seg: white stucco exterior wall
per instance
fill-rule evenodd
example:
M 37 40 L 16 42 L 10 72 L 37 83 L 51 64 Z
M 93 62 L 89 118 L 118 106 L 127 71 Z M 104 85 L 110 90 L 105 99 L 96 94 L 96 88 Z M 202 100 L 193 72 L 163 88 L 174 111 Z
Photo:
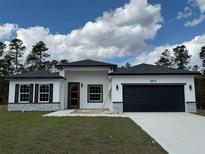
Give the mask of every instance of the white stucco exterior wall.
M 111 102 L 123 102 L 123 98 L 122 83 L 142 83 L 146 84 L 151 83 L 151 84 L 164 83 L 185 83 L 184 89 L 185 101 L 185 108 L 186 112 L 188 112 L 187 107 L 188 107 L 186 103 L 187 102 L 194 102 L 196 101 L 195 96 L 195 89 L 194 76 L 188 75 L 137 75 L 135 76 L 113 76 L 112 79 L 112 95 Z M 192 90 L 189 89 L 190 84 L 192 86 Z M 118 90 L 116 89 L 116 85 L 118 85 Z M 111 110 L 113 109 L 111 105 Z
M 60 83 L 59 91 L 60 103 L 60 109 L 63 110 L 66 108 L 65 105 L 65 92 L 66 88 L 65 84 L 66 86 L 65 80 L 61 80 Z
M 64 93 L 64 101 L 63 105 L 64 109 L 67 109 L 68 107 L 68 83 L 71 82 L 79 82 L 80 84 L 80 109 L 97 108 L 103 108 L 103 104 L 104 106 L 104 108 L 110 108 L 111 103 L 110 98 L 106 98 L 108 94 L 109 87 L 108 70 L 109 69 L 105 69 L 101 70 L 96 68 L 93 70 L 88 68 L 88 70 L 66 70 L 65 72 L 65 76 L 66 80 L 64 82 L 64 87 L 62 88 L 64 91 L 64 92 L 61 90 L 62 93 Z M 88 100 L 88 96 L 87 98 L 88 93 L 87 88 L 89 84 L 102 84 L 103 86 L 103 102 L 101 103 L 89 103 Z
M 196 102 L 195 97 L 195 91 L 194 76 L 190 75 L 146 75 L 124 76 L 108 76 L 109 69 L 105 68 L 104 69 L 94 68 L 74 68 L 72 69 L 62 70 L 61 74 L 64 75 L 65 79 L 30 79 L 14 80 L 10 80 L 9 89 L 9 103 L 14 103 L 15 95 L 15 84 L 53 84 L 53 102 L 60 102 L 60 109 L 62 110 L 68 108 L 68 82 L 80 82 L 80 109 L 97 108 L 103 108 L 103 106 L 108 109 L 113 110 L 113 102 L 123 102 L 122 83 L 136 83 L 134 84 L 141 83 L 145 84 L 152 83 L 150 84 L 167 83 L 184 83 L 185 107 L 186 112 L 188 112 L 190 107 L 186 102 Z M 89 103 L 87 98 L 88 96 L 87 86 L 90 84 L 103 84 L 103 103 Z M 34 103 L 35 91 L 33 89 L 33 101 Z M 111 92 L 109 96 L 108 92 L 111 87 Z M 116 89 L 116 85 L 118 85 L 118 90 Z M 191 91 L 189 87 L 191 85 L 192 89 Z
M 18 80 L 10 80 L 9 87 L 9 95 L 8 102 L 10 103 L 14 103 L 15 101 L 15 85 L 18 84 L 35 84 L 33 85 L 38 84 L 53 84 L 53 102 L 61 102 L 60 92 L 61 84 L 62 80 L 56 79 L 22 79 Z M 35 91 L 34 89 L 33 92 L 33 101 L 34 103 L 35 93 L 34 95 Z

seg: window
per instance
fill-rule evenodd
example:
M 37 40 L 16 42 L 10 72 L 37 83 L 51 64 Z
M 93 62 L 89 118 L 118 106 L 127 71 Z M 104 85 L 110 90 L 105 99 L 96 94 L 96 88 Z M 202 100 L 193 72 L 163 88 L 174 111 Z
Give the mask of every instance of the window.
M 20 97 L 18 98 L 20 98 L 19 102 L 22 103 L 29 103 L 30 89 L 30 85 L 28 85 L 24 84 L 26 85 L 21 85 L 19 86 L 20 90 L 19 88 L 19 93 Z
M 88 102 L 92 103 L 96 103 L 103 102 L 103 85 L 88 85 Z
M 43 85 L 39 85 L 39 102 L 49 102 L 49 85 L 47 84 L 41 84 Z

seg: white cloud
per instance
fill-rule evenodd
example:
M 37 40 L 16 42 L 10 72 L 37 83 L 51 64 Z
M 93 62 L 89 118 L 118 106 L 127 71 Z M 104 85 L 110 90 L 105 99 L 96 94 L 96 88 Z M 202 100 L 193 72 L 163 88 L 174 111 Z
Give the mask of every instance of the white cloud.
M 205 13 L 205 0 L 196 0 L 196 4 L 197 4 L 201 12 L 201 13 Z
M 194 18 L 194 19 L 190 21 L 190 20 L 185 23 L 184 26 L 187 27 L 195 26 L 199 24 L 204 21 L 205 17 L 205 14 L 202 15 L 198 18 Z
M 178 19 L 187 18 L 191 16 L 192 16 L 192 9 L 190 8 L 194 8 L 197 7 L 198 8 L 200 12 L 198 16 L 199 17 L 196 17 L 192 19 L 185 22 L 184 25 L 186 27 L 191 27 L 195 26 L 199 24 L 205 20 L 205 0 L 188 0 L 187 3 L 190 6 L 188 7 L 184 7 L 187 8 L 187 12 L 184 8 L 184 12 L 179 12 L 177 18 Z
M 151 52 L 147 53 L 143 53 L 140 55 L 136 57 L 136 59 L 135 64 L 140 63 L 148 63 L 153 64 L 158 61 L 160 57 L 162 52 L 166 49 L 169 49 L 171 52 L 173 48 L 179 45 L 185 45 L 189 51 L 189 55 L 190 53 L 192 56 L 189 65 L 193 65 L 198 64 L 200 67 L 201 65 L 201 59 L 199 58 L 199 54 L 201 50 L 201 47 L 205 45 L 205 34 L 202 34 L 204 35 L 194 37 L 192 40 L 183 42 L 178 44 L 171 45 L 167 45 L 161 46 L 154 48 Z
M 177 13 L 177 17 L 175 17 L 179 20 L 180 19 L 184 19 L 189 17 L 192 16 L 192 11 L 190 7 L 185 7 L 183 12 L 179 12 Z
M 0 40 L 5 40 L 11 37 L 12 37 L 12 35 L 17 29 L 17 25 L 8 23 L 1 25 L 0 26 Z
M 83 27 L 72 31 L 68 35 L 54 34 L 50 33 L 49 29 L 40 26 L 25 28 L 18 28 L 16 32 L 17 34 L 17 38 L 22 39 L 27 47 L 27 54 L 31 49 L 32 47 L 37 41 L 42 40 L 47 44 L 51 58 L 55 58 L 59 59 L 66 58 L 69 60 L 75 60 L 87 58 L 102 59 L 112 57 L 121 57 L 129 55 L 135 55 L 144 49 L 147 45 L 144 41 L 154 38 L 157 32 L 161 27 L 162 17 L 160 13 L 161 9 L 160 5 L 152 5 L 147 2 L 147 0 L 131 0 L 130 2 L 121 7 L 109 12 L 104 12 L 102 16 L 97 18 L 94 22 L 88 21 Z

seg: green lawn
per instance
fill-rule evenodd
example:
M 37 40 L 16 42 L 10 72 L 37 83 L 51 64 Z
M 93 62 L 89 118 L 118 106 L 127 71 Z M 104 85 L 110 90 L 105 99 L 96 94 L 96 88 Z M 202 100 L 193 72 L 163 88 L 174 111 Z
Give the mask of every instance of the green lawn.
M 119 154 L 124 153 L 133 154 L 131 153 L 144 154 L 159 154 L 166 153 L 159 145 L 138 126 L 128 118 L 119 118 L 97 117 L 72 117 L 54 118 L 42 117 L 41 115 L 46 114 L 42 112 L 27 112 L 23 113 L 19 112 L 6 112 L 5 105 L 4 107 L 0 106 L 0 154 L 9 153 L 26 153 L 30 154 L 37 153 L 85 153 L 92 154 L 106 153 L 104 154 L 114 153 Z

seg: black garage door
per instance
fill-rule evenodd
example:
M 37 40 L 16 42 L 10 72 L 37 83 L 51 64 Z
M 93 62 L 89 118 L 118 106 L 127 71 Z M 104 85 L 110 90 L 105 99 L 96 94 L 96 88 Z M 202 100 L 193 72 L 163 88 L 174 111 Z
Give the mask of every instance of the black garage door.
M 184 97 L 184 86 L 182 85 L 123 85 L 123 111 L 126 112 L 184 112 L 185 110 Z

